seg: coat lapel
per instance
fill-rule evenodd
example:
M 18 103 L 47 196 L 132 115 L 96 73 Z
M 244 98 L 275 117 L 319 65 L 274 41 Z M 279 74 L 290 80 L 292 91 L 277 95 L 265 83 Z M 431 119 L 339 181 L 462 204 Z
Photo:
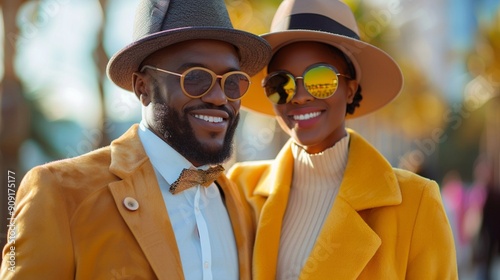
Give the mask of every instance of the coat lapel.
M 356 279 L 368 262 L 373 256 L 381 244 L 381 241 L 377 234 L 369 227 L 355 210 L 344 199 L 337 199 L 332 208 L 331 212 L 327 218 L 312 250 L 301 272 L 300 279 Z
M 110 190 L 121 215 L 138 242 L 150 264 L 159 279 L 184 279 L 180 257 L 176 243 L 174 234 L 153 168 L 143 148 L 137 133 L 137 125 L 135 125 L 122 136 L 111 144 L 111 160 L 110 171 L 122 179 L 109 185 Z M 140 207 L 134 211 L 129 210 L 124 204 L 124 199 L 128 197 L 135 199 Z

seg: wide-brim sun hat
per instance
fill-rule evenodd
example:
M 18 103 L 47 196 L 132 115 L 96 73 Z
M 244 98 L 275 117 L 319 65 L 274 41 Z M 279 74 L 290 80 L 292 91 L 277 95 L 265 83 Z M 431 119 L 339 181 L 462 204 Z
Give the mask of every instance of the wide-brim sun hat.
M 230 43 L 236 47 L 240 61 L 240 70 L 245 72 L 252 76 L 265 67 L 269 61 L 271 53 L 269 44 L 259 36 L 245 31 L 234 29 L 230 20 L 224 1 L 220 0 L 207 1 L 203 0 L 141 0 L 135 16 L 133 42 L 116 53 L 109 61 L 107 67 L 107 75 L 118 86 L 129 91 L 133 91 L 132 78 L 134 72 L 139 71 L 139 67 L 145 58 L 157 51 L 177 43 L 192 40 L 216 40 Z
M 291 43 L 308 41 L 325 43 L 334 46 L 343 52 L 352 61 L 356 74 L 356 79 L 361 87 L 363 99 L 355 110 L 354 114 L 348 114 L 346 118 L 353 118 L 365 115 L 375 111 L 389 103 L 401 92 L 403 85 L 403 76 L 401 70 L 395 61 L 384 51 L 368 43 L 361 41 L 355 18 L 350 8 L 345 4 L 337 0 L 285 0 L 280 5 L 273 19 L 269 33 L 261 35 L 271 45 L 273 55 L 281 48 Z M 252 85 L 250 91 L 242 100 L 242 107 L 271 116 L 275 115 L 272 104 L 267 98 L 261 85 L 261 81 L 268 72 L 265 68 L 260 72 L 252 77 Z

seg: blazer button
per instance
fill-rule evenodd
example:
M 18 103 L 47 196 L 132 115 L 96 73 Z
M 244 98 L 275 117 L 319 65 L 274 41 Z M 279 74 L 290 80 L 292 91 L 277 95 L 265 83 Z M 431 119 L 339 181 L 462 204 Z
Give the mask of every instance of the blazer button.
M 124 206 L 129 210 L 131 211 L 135 211 L 139 208 L 139 204 L 137 200 L 133 198 L 129 197 L 126 197 L 123 201 Z

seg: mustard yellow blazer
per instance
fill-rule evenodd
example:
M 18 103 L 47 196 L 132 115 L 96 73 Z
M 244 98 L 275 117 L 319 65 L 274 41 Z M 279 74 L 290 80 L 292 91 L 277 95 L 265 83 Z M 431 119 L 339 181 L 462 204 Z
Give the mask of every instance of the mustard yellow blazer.
M 432 279 L 441 280 L 458 278 L 453 236 L 442 202 L 438 186 L 435 182 L 406 171 L 392 168 L 382 155 L 360 136 L 350 129 L 350 141 L 348 159 L 344 177 L 337 197 L 300 275 L 300 279 L 385 279 Z M 253 260 L 254 279 L 261 280 L 276 279 L 276 270 L 282 223 L 285 212 L 293 174 L 293 157 L 289 141 L 274 160 L 242 163 L 237 164 L 228 172 L 228 176 L 242 188 L 254 213 L 254 219 L 258 222 Z
M 15 215 L 15 242 L 4 247 L 0 279 L 184 279 L 181 261 L 174 234 L 152 165 L 143 148 L 137 133 L 137 124 L 109 146 L 79 157 L 46 164 L 35 168 L 27 174 L 18 189 Z M 237 190 L 224 175 L 216 180 L 224 194 L 225 202 L 232 224 L 238 250 L 240 279 L 251 279 L 251 256 L 254 237 L 250 212 Z M 10 246 L 15 246 L 15 268 L 12 272 L 9 261 Z M 138 208 L 124 205 L 125 198 L 131 198 L 138 202 Z

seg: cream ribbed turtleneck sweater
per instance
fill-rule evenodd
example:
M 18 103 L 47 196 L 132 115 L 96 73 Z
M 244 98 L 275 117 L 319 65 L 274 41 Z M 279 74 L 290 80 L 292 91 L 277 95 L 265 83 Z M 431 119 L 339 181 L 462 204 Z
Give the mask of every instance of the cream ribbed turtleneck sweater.
M 347 135 L 330 148 L 318 154 L 308 154 L 304 149 L 297 145 L 292 145 L 292 150 L 294 161 L 293 179 L 285 215 L 283 220 L 278 260 L 277 279 L 297 279 L 315 243 L 317 237 L 329 212 L 337 194 L 342 180 L 347 160 L 349 135 Z

